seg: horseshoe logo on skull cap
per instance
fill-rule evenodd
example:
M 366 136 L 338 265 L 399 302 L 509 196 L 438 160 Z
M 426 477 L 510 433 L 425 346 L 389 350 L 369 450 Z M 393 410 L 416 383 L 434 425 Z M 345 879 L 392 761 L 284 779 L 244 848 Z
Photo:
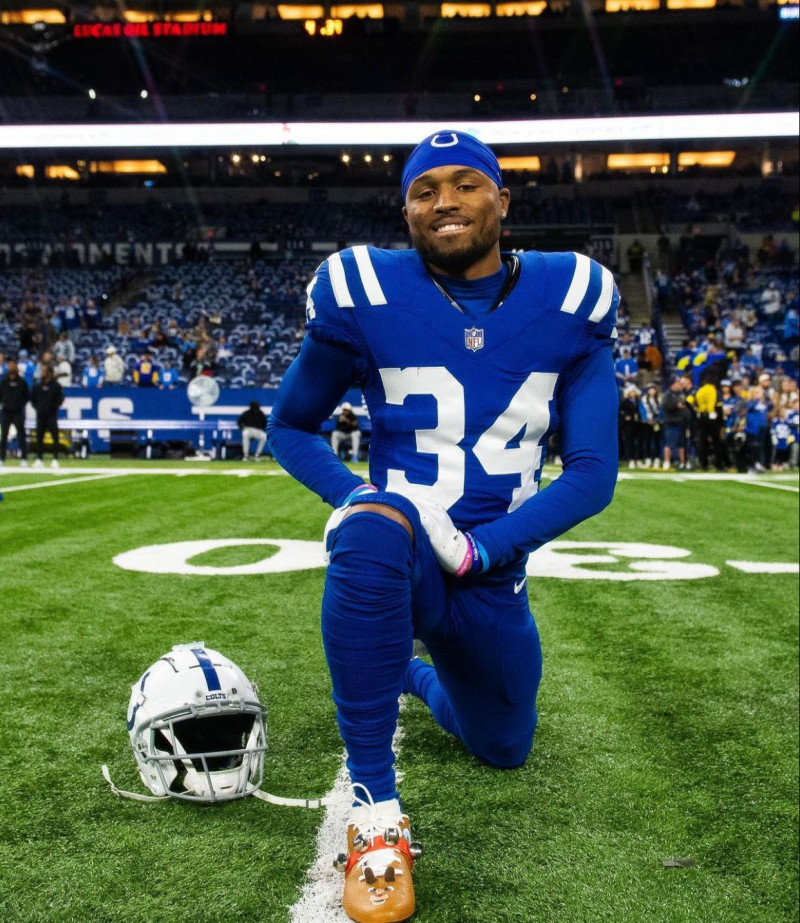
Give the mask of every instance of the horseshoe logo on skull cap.
M 459 142 L 459 138 L 455 132 L 449 133 L 452 140 L 445 142 L 439 142 L 440 134 L 437 134 L 432 137 L 430 142 L 431 146 L 439 148 L 444 148 L 457 145 Z

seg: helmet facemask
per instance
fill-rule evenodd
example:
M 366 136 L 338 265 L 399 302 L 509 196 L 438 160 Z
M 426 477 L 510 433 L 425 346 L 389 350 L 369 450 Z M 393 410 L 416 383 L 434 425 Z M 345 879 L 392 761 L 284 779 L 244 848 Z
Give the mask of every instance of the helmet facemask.
M 251 711 L 231 714 L 216 712 L 203 716 L 162 716 L 143 732 L 148 738 L 147 751 L 142 753 L 142 759 L 148 769 L 157 773 L 163 790 L 174 797 L 212 802 L 243 797 L 260 788 L 262 783 L 266 733 L 262 713 Z

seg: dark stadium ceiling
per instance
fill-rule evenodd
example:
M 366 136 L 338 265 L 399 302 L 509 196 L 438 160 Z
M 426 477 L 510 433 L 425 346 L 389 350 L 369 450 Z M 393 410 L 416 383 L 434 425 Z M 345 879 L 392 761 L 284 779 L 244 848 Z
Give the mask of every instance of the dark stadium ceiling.
M 338 4 L 305 0 L 214 0 L 198 3 L 187 0 L 134 0 L 130 3 L 119 0 L 97 0 L 93 2 L 65 2 L 61 0 L 3 0 L 0 11 L 61 11 L 68 22 L 87 21 L 106 21 L 123 19 L 126 12 L 155 14 L 160 17 L 177 13 L 206 13 L 219 20 L 262 20 L 278 17 L 278 6 L 308 9 L 314 6 L 322 8 L 324 17 Z M 693 0 L 661 0 L 653 6 L 642 7 L 638 12 L 646 11 L 650 16 L 656 10 L 678 12 L 692 8 L 696 11 L 707 10 L 715 5 L 728 11 L 736 9 L 762 9 L 787 4 L 792 6 L 793 0 Z M 622 0 L 609 4 L 608 0 L 547 0 L 544 9 L 560 14 L 571 12 L 582 17 L 587 12 L 624 12 L 635 9 L 637 0 Z M 442 15 L 442 3 L 435 1 L 407 3 L 379 0 L 374 6 L 380 6 L 386 18 L 412 20 L 437 18 Z M 463 2 L 460 18 L 465 19 L 487 15 L 476 11 L 479 3 Z M 482 5 L 496 7 L 503 0 L 489 0 Z M 370 4 L 370 0 L 355 0 L 355 5 L 365 7 Z M 348 15 L 368 15 L 351 11 Z M 452 10 L 447 16 L 459 16 Z M 465 12 L 472 5 L 472 12 Z
M 121 0 L 110 0 L 94 2 L 63 2 L 63 0 L 3 0 L 0 10 L 5 11 L 57 9 L 63 12 L 67 18 L 96 19 L 119 18 L 125 10 L 158 13 L 179 10 L 209 10 L 221 16 L 226 16 L 238 7 L 252 5 L 234 1 L 226 3 L 196 3 L 189 0 L 136 0 L 136 2 L 121 2 Z

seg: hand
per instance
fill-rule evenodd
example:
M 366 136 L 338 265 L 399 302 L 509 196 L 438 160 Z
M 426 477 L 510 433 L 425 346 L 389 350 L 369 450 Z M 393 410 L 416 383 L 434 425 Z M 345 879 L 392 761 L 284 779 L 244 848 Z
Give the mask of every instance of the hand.
M 487 561 L 485 551 L 471 534 L 457 529 L 445 509 L 435 502 L 421 499 L 415 496 L 410 498 L 419 512 L 421 523 L 427 534 L 436 557 L 442 569 L 459 577 L 470 572 L 479 572 L 485 569 Z
M 341 506 L 335 509 L 330 516 L 325 527 L 323 539 L 325 564 L 329 563 L 330 557 L 330 551 L 328 543 L 329 534 L 340 524 L 350 506 L 357 500 L 363 500 L 367 499 L 365 495 L 377 492 L 377 487 L 371 484 L 362 484 L 355 488 L 345 499 Z

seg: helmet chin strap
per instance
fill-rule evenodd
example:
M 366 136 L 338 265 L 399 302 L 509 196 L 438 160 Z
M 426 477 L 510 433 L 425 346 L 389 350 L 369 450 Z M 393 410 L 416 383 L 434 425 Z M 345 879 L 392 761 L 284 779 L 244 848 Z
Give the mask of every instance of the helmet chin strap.
M 171 796 L 166 795 L 160 796 L 144 795 L 119 789 L 111 779 L 109 770 L 107 764 L 102 764 L 101 771 L 103 776 L 108 783 L 113 793 L 117 796 L 144 802 L 156 802 L 163 801 Z
M 318 799 L 304 799 L 279 797 L 257 789 L 245 794 L 266 802 L 277 805 L 291 807 L 300 807 L 308 809 L 315 809 L 341 802 L 341 797 L 329 797 Z M 115 795 L 133 800 L 144 802 L 160 802 L 168 799 L 172 796 L 166 794 L 161 796 L 145 795 L 120 789 L 112 782 L 107 764 L 103 764 L 101 768 L 102 775 Z M 235 799 L 223 799 L 227 800 L 237 800 Z
M 256 798 L 272 804 L 290 807 L 301 807 L 309 809 L 316 809 L 333 804 L 341 803 L 341 797 L 327 797 L 319 799 L 305 799 L 287 798 L 273 795 L 260 790 L 257 790 L 251 793 Z

